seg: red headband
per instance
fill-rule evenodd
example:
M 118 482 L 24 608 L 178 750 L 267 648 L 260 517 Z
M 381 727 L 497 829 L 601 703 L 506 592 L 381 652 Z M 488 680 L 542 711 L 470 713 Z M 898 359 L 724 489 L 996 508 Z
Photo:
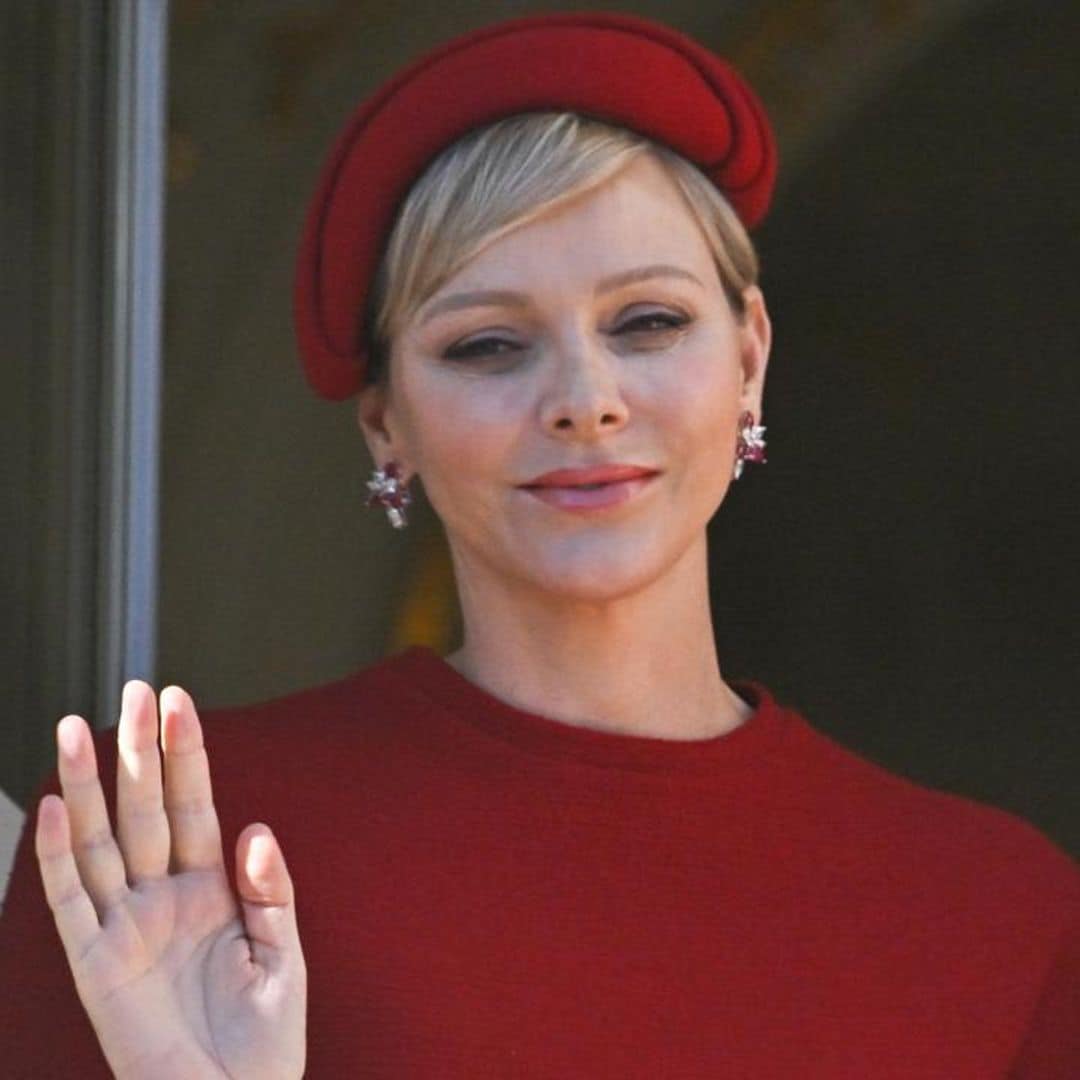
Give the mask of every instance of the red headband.
M 310 206 L 298 257 L 294 294 L 296 331 L 308 382 L 321 397 L 340 401 L 361 389 L 366 362 L 361 324 L 368 292 L 399 207 L 410 187 L 437 154 L 468 131 L 512 114 L 553 109 L 579 112 L 636 131 L 675 150 L 703 170 L 729 200 L 748 229 L 765 217 L 776 174 L 776 150 L 767 118 L 755 94 L 726 62 L 683 34 L 655 22 L 619 14 L 564 14 L 523 17 L 495 24 L 444 43 L 406 67 L 357 108 L 331 151 Z

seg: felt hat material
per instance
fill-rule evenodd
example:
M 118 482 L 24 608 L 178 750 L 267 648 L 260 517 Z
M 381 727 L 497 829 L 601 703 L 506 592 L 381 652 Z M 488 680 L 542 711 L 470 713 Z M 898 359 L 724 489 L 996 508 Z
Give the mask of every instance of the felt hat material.
M 411 63 L 355 108 L 327 158 L 308 211 L 296 267 L 294 310 L 297 337 L 307 380 L 316 393 L 330 400 L 342 400 L 362 388 L 366 364 L 362 322 L 369 289 L 400 205 L 414 181 L 442 150 L 468 131 L 516 113 L 556 109 L 576 112 L 631 129 L 669 147 L 697 165 L 722 191 L 748 228 L 753 228 L 767 212 L 776 176 L 776 148 L 767 117 L 755 94 L 727 62 L 687 36 L 661 24 L 634 16 L 597 13 L 530 16 L 504 21 L 447 41 Z

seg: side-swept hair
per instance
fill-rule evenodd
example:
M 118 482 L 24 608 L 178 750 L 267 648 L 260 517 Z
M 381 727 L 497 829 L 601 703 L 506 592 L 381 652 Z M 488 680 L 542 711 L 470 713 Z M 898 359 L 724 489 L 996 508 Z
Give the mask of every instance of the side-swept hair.
M 652 154 L 672 178 L 699 224 L 716 263 L 719 276 L 736 316 L 743 313 L 743 290 L 757 282 L 758 258 L 747 232 L 723 194 L 695 166 L 671 150 L 633 132 L 569 112 L 540 112 L 515 115 L 470 132 L 442 151 L 413 185 L 400 209 L 373 284 L 364 326 L 369 348 L 369 381 L 383 378 L 395 335 L 410 317 L 469 260 L 501 236 L 567 200 L 605 182 L 641 154 Z

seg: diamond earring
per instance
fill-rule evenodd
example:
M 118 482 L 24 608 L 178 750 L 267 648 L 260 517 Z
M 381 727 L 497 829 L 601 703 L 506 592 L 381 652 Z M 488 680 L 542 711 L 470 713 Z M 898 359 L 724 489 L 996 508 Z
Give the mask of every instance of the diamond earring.
M 368 494 L 366 502 L 367 507 L 381 507 L 385 509 L 391 525 L 397 530 L 407 526 L 406 509 L 411 502 L 411 495 L 406 484 L 402 481 L 400 468 L 396 462 L 390 462 L 385 466 L 374 470 L 371 479 L 367 481 Z
M 738 435 L 733 475 L 735 480 L 739 479 L 746 461 L 762 464 L 766 463 L 764 433 L 767 428 L 755 424 L 753 414 L 749 411 L 744 411 L 739 418 L 740 429 Z

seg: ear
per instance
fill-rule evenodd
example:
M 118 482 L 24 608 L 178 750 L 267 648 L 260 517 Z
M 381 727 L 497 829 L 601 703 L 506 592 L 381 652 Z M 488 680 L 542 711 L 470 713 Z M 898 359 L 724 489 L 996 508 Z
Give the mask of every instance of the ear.
M 743 383 L 740 399 L 741 408 L 752 412 L 757 421 L 761 420 L 763 391 L 772 338 L 771 324 L 762 291 L 756 286 L 749 286 L 743 293 L 744 311 L 739 323 L 740 353 L 743 377 Z
M 389 396 L 389 387 L 383 382 L 364 385 L 358 396 L 357 420 L 369 452 L 376 466 L 381 467 L 394 460 L 407 471 L 407 463 L 402 460 L 402 449 L 394 435 Z

